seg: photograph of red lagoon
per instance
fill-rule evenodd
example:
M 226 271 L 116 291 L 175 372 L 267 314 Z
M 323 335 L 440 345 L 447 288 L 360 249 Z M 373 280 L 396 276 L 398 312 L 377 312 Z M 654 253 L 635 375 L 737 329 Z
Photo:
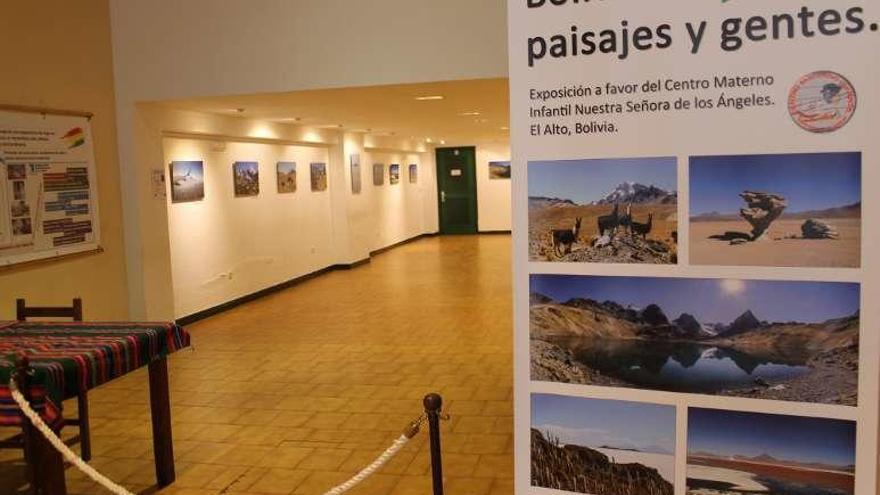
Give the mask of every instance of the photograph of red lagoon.
M 750 494 L 783 495 L 850 495 L 854 493 L 856 424 L 852 421 L 693 408 L 689 412 L 687 486 L 689 495 L 741 495 Z

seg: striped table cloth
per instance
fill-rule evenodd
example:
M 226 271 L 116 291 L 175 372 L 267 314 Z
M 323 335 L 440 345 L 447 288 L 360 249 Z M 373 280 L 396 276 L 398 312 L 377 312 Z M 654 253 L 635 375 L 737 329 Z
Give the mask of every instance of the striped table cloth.
M 63 400 L 76 397 L 81 390 L 89 390 L 148 364 L 153 360 L 167 355 L 190 345 L 190 336 L 184 329 L 173 323 L 145 323 L 123 322 L 105 323 L 83 322 L 0 322 L 0 426 L 20 426 L 21 416 L 11 397 L 8 385 L 18 355 L 28 354 L 34 372 L 32 394 L 35 408 L 50 425 L 60 425 L 62 417 L 61 405 Z

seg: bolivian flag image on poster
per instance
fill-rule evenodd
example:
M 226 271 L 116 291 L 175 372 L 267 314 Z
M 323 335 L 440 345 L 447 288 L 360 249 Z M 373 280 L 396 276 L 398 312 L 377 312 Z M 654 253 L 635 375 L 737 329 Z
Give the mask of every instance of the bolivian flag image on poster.
M 96 176 L 88 117 L 44 114 L 14 111 L 0 111 L 0 266 L 99 249 Z

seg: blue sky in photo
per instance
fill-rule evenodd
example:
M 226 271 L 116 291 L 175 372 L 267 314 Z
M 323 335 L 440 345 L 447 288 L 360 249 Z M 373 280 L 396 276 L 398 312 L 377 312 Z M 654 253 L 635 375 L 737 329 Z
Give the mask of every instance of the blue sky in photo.
M 286 174 L 296 170 L 296 162 L 277 162 L 277 168 L 278 172 Z
M 689 313 L 704 323 L 729 323 L 747 310 L 751 310 L 757 318 L 772 322 L 796 321 L 806 323 L 821 322 L 854 314 L 860 306 L 860 289 L 858 284 L 850 283 L 777 281 L 754 281 L 707 279 L 576 276 L 556 275 L 531 275 L 530 290 L 550 297 L 560 302 L 577 297 L 588 298 L 602 302 L 608 300 L 641 308 L 653 303 L 659 305 L 670 319 L 675 319 L 683 313 Z
M 623 182 L 634 182 L 658 187 L 668 191 L 677 191 L 677 160 L 673 157 L 655 158 L 567 160 L 561 161 L 534 161 L 528 163 L 528 185 L 530 197 L 554 197 L 571 200 L 580 204 L 584 204 L 601 199 Z
M 675 407 L 670 406 L 611 400 L 593 399 L 543 394 L 532 394 L 531 399 L 531 413 L 532 427 L 546 434 L 548 432 L 559 437 L 560 441 L 589 447 L 606 446 L 673 453 L 675 445 Z
M 186 176 L 189 172 L 189 176 L 196 180 L 203 180 L 203 162 L 199 161 L 174 161 L 172 164 L 172 173 L 173 175 L 172 180 L 176 177 Z
M 690 158 L 690 190 L 691 216 L 713 212 L 726 213 L 737 213 L 745 204 L 738 194 L 746 190 L 781 194 L 789 200 L 788 212 L 797 212 L 849 205 L 861 201 L 861 153 L 819 153 L 814 154 L 763 155 L 696 157 Z
M 689 413 L 688 436 L 688 453 L 702 452 L 726 456 L 740 455 L 752 457 L 767 454 L 779 460 L 787 460 L 805 463 L 824 463 L 843 467 L 855 464 L 855 446 L 856 426 L 854 422 L 827 419 L 690 408 Z

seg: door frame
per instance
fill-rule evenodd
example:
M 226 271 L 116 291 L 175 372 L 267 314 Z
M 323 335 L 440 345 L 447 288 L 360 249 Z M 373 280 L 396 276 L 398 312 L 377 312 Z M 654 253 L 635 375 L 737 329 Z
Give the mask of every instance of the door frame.
M 440 235 L 474 235 L 479 234 L 478 182 L 476 161 L 477 157 L 476 146 L 455 146 L 447 147 L 435 148 L 435 162 L 437 191 L 438 231 Z M 466 161 L 465 166 L 471 169 L 473 180 L 469 182 L 470 189 L 473 197 L 472 207 L 472 211 L 474 222 L 472 229 L 451 229 L 445 228 L 444 221 L 442 194 L 441 171 L 440 156 L 441 152 L 452 152 L 455 150 L 466 150 L 471 153 L 473 161 Z

